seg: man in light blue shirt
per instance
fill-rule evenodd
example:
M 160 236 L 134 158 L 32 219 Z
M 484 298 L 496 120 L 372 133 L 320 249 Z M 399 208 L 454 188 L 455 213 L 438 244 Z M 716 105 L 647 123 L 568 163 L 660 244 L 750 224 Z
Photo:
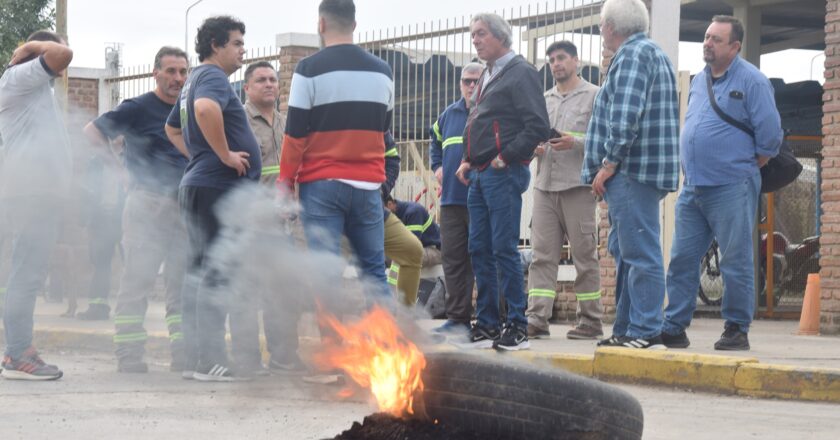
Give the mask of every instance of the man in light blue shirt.
M 685 330 L 690 324 L 695 307 L 699 280 L 698 265 L 713 239 L 717 239 L 721 255 L 720 265 L 725 287 L 721 312 L 725 322 L 725 331 L 714 348 L 718 350 L 750 350 L 747 335 L 754 311 L 754 272 L 753 237 L 761 180 L 759 169 L 778 153 L 783 135 L 771 83 L 759 70 L 738 56 L 744 32 L 741 22 L 730 16 L 715 16 L 705 35 L 704 50 L 705 69 L 694 77 L 690 90 L 688 111 L 680 142 L 680 159 L 685 178 L 676 208 L 676 227 L 666 283 L 669 301 L 662 330 L 662 339 L 667 347 L 684 348 L 690 345 Z M 722 112 L 754 129 L 754 137 L 723 120 L 711 106 L 707 86 L 710 75 L 715 99 Z

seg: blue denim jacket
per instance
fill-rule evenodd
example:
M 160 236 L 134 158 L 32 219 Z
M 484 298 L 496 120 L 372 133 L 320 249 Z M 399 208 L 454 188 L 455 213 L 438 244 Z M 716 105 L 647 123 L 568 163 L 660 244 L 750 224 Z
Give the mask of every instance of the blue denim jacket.
M 723 76 L 714 82 L 713 91 L 719 107 L 730 116 L 744 123 L 755 131 L 755 139 L 744 132 L 721 119 L 710 105 L 706 82 L 706 76 L 711 74 L 708 66 L 693 79 L 690 90 L 687 114 L 680 141 L 680 159 L 686 185 L 713 186 L 733 183 L 758 172 L 756 155 L 773 157 L 778 153 L 783 135 L 779 114 L 776 108 L 773 87 L 765 75 L 748 62 L 737 55 Z

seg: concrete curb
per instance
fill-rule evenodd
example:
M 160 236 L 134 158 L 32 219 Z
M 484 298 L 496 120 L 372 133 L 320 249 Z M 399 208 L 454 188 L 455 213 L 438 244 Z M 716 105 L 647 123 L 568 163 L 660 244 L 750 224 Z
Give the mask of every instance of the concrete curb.
M 512 353 L 515 357 L 531 362 L 563 369 L 574 373 L 608 382 L 616 382 L 685 388 L 725 394 L 769 398 L 840 403 L 840 369 L 804 367 L 761 363 L 756 358 L 699 354 L 673 351 L 643 350 L 614 347 L 599 347 L 593 355 L 526 351 Z M 109 331 L 89 329 L 67 328 L 35 329 L 35 346 L 47 350 L 60 350 L 68 347 L 103 352 L 113 352 L 113 333 Z M 169 357 L 169 337 L 165 332 L 149 332 L 145 351 L 148 355 L 158 357 Z
M 840 369 L 803 367 L 773 364 L 761 364 L 755 358 L 643 350 L 613 347 L 597 348 L 593 356 L 549 353 L 522 353 L 517 356 L 532 361 L 544 362 L 580 374 L 596 378 L 603 381 L 676 387 L 720 393 L 755 397 L 840 403 Z M 589 370 L 586 366 L 587 362 L 592 366 Z

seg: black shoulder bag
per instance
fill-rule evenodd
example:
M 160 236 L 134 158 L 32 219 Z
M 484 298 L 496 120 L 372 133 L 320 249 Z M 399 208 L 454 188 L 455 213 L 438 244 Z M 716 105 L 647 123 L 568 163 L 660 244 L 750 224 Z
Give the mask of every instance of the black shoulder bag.
M 775 192 L 793 182 L 800 174 L 803 168 L 799 161 L 797 160 L 787 142 L 783 140 L 778 155 L 770 159 L 760 170 L 762 180 L 761 185 L 761 193 L 770 193 Z M 709 101 L 712 107 L 721 119 L 739 129 L 745 132 L 755 139 L 755 133 L 750 127 L 726 114 L 718 105 L 713 92 L 711 75 L 706 75 L 707 90 L 709 97 Z

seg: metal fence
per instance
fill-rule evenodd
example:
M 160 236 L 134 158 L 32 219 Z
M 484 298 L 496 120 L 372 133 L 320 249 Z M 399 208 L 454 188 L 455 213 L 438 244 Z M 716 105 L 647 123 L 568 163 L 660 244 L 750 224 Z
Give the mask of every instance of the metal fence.
M 436 207 L 436 183 L 429 175 L 429 128 L 446 106 L 460 98 L 459 80 L 462 67 L 472 61 L 478 61 L 469 32 L 471 17 L 461 16 L 358 33 L 356 40 L 360 45 L 389 64 L 393 70 L 395 87 L 395 106 L 392 131 L 397 142 L 402 160 L 402 175 L 396 190 L 396 198 L 413 200 L 421 193 L 419 201 L 426 206 Z M 554 0 L 496 11 L 512 25 L 512 50 L 526 57 L 539 71 L 546 90 L 554 84 L 549 67 L 545 62 L 544 51 L 553 41 L 570 40 L 577 46 L 582 66 L 581 76 L 594 83 L 599 83 L 601 55 L 601 44 L 597 26 L 602 0 Z M 104 81 L 112 87 L 112 106 L 124 99 L 134 97 L 153 89 L 152 64 L 119 69 L 119 74 Z M 242 81 L 246 64 L 264 60 L 271 62 L 279 69 L 280 59 L 279 49 L 268 47 L 249 51 L 244 67 L 231 76 L 231 84 L 244 100 Z M 523 235 L 528 238 L 530 216 L 523 215 Z M 526 193 L 523 212 L 530 213 L 531 196 Z
M 118 69 L 118 75 L 104 79 L 104 83 L 111 88 L 111 107 L 115 106 L 123 100 L 141 95 L 154 89 L 155 85 L 153 74 L 153 64 L 145 64 Z M 270 46 L 248 50 L 243 67 L 230 76 L 231 83 L 240 98 L 244 102 L 245 96 L 242 86 L 245 70 L 249 64 L 261 61 L 268 61 L 277 69 L 279 69 L 280 50 Z M 198 59 L 190 59 L 190 66 L 198 66 Z

